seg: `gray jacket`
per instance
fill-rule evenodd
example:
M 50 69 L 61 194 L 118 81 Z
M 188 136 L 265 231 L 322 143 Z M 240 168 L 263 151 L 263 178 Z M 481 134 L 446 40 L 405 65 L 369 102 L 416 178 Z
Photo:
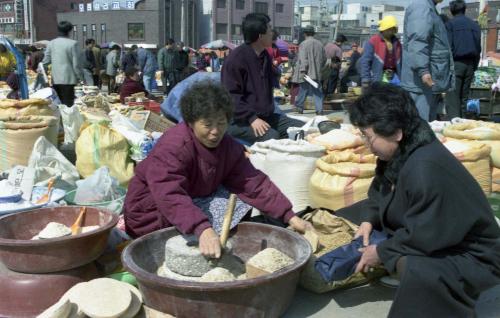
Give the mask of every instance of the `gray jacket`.
M 118 51 L 114 50 L 112 50 L 107 54 L 106 59 L 106 74 L 110 76 L 116 76 L 119 66 L 119 56 Z
M 49 42 L 47 46 L 44 57 L 42 62 L 45 66 L 52 65 L 51 71 L 53 84 L 74 85 L 83 79 L 83 73 L 81 61 L 81 51 L 77 41 L 64 37 L 59 37 Z
M 326 60 L 325 52 L 322 44 L 319 40 L 312 38 L 308 38 L 301 43 L 299 47 L 299 52 L 298 67 L 301 72 L 305 72 L 308 76 L 317 81 L 321 81 L 321 72 L 325 64 Z
M 403 49 L 401 79 L 401 86 L 408 91 L 417 93 L 421 93 L 427 88 L 421 79 L 422 75 L 430 73 L 435 84 L 431 89 L 435 93 L 440 93 L 454 89 L 455 81 L 453 58 L 450 49 L 446 28 L 439 15 L 432 0 L 414 0 L 406 9 L 404 27 Z

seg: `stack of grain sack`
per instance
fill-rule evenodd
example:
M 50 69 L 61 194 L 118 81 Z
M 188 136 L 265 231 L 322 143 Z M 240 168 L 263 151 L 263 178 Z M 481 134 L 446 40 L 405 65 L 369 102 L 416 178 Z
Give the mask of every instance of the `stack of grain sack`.
M 45 136 L 49 141 L 55 145 L 58 143 L 59 125 L 59 113 L 56 107 L 51 104 L 50 100 L 34 98 L 24 100 L 0 99 L 0 171 L 6 170 L 16 165 L 27 165 L 28 160 L 36 140 L 41 136 Z
M 466 121 L 453 124 L 446 127 L 443 131 L 444 138 L 443 141 L 445 145 L 451 145 L 448 149 L 463 163 L 467 170 L 471 173 L 481 186 L 484 192 L 489 195 L 492 191 L 496 192 L 500 191 L 500 185 L 494 181 L 500 180 L 500 125 L 498 124 L 480 121 Z
M 291 201 L 295 212 L 299 212 L 311 205 L 308 186 L 310 178 L 314 171 L 316 160 L 325 154 L 325 147 L 312 144 L 303 140 L 296 141 L 283 139 L 285 140 L 270 140 L 263 142 L 256 142 L 250 149 L 250 160 L 255 167 L 265 173 L 276 185 Z
M 310 179 L 309 188 L 310 199 L 313 207 L 318 207 L 336 210 L 352 204 L 367 198 L 368 189 L 375 175 L 376 157 L 366 148 L 358 130 L 352 126 L 343 124 L 341 129 L 334 130 L 322 135 L 311 135 L 307 138 L 311 143 L 326 146 L 328 154 L 324 156 L 316 161 L 316 168 Z

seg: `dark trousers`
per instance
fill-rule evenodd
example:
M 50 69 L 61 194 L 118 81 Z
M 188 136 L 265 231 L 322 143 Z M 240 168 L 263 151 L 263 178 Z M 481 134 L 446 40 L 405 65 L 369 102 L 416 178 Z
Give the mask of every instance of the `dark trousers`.
M 62 103 L 63 104 L 71 108 L 74 104 L 75 96 L 74 89 L 75 85 L 54 84 L 53 87 Z
M 249 124 L 237 123 L 231 124 L 228 128 L 228 133 L 233 137 L 241 140 L 247 143 L 252 144 L 256 142 L 264 141 L 272 139 L 284 139 L 288 138 L 287 129 L 290 127 L 301 127 L 305 124 L 303 122 L 290 118 L 285 115 L 274 114 L 266 118 L 260 118 L 265 121 L 271 126 L 263 136 L 256 137 L 252 128 Z
M 455 90 L 450 92 L 446 92 L 446 100 L 445 100 L 447 116 L 450 119 L 457 117 L 463 117 L 465 111 L 467 100 L 469 97 L 470 88 L 474 75 L 475 63 L 472 61 L 455 61 L 455 73 L 456 77 Z
M 339 79 L 339 70 L 336 68 L 332 68 L 329 77 L 325 80 L 327 81 L 324 86 L 325 88 L 325 90 L 324 94 L 326 95 L 333 94 L 335 91 L 337 87 Z
M 348 86 L 350 82 L 355 82 L 359 87 L 361 84 L 361 79 L 359 75 L 357 74 L 350 74 L 352 75 L 347 75 L 343 77 L 340 81 L 340 93 L 347 93 L 348 91 Z
M 169 93 L 175 86 L 179 81 L 180 77 L 180 73 L 176 72 L 164 72 L 162 78 L 164 93 L 168 95 Z M 168 81 L 168 86 L 167 84 Z

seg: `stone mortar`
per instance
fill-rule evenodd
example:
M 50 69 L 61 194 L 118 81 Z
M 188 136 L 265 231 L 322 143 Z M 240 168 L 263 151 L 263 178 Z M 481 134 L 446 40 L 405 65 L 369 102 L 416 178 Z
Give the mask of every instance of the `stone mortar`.
M 194 236 L 185 236 L 179 235 L 173 237 L 166 241 L 165 246 L 165 266 L 173 272 L 185 276 L 199 277 L 216 267 L 220 267 L 227 263 L 231 264 L 235 264 L 235 256 L 231 255 L 231 251 L 232 245 L 229 239 L 220 259 L 215 260 L 204 257 L 199 250 L 197 238 Z

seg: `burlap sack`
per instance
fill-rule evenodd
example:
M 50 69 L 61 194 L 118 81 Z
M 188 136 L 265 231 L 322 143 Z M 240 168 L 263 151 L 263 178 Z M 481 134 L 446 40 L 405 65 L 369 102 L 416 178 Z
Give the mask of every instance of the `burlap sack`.
M 316 169 L 310 179 L 309 188 L 309 194 L 313 206 L 336 210 L 350 205 L 366 198 L 369 187 L 375 174 L 376 158 L 373 154 L 368 155 L 356 154 L 351 151 L 343 151 L 330 154 L 321 158 L 316 161 Z
M 77 140 L 75 149 L 77 157 L 76 163 L 76 167 L 81 176 L 85 178 L 93 174 L 95 170 L 103 166 L 107 166 L 110 170 L 110 174 L 118 180 L 121 185 L 127 185 L 134 173 L 134 165 L 129 156 L 129 145 L 126 139 L 122 135 L 111 129 L 105 123 L 94 123 L 82 130 L 80 135 Z
M 495 167 L 492 167 L 492 173 L 491 171 L 492 179 L 492 192 L 500 192 L 500 169 Z
M 341 217 L 338 217 L 325 210 L 319 209 L 307 214 L 303 218 L 312 224 L 318 236 L 319 240 L 318 248 L 311 257 L 301 275 L 299 284 L 304 288 L 315 293 L 324 293 L 336 289 L 353 287 L 367 283 L 370 279 L 380 276 L 386 271 L 379 269 L 367 276 L 361 273 L 355 274 L 344 280 L 340 281 L 335 281 L 328 283 L 323 280 L 319 273 L 315 270 L 314 265 L 318 258 L 334 249 L 350 242 L 353 238 L 358 228 L 358 226 Z
M 491 147 L 481 142 L 462 140 L 447 138 L 444 143 L 444 144 L 463 165 L 476 180 L 487 196 L 492 192 L 492 174 L 490 160 Z M 458 148 L 462 147 L 466 150 L 453 150 Z
M 494 167 L 500 168 L 500 124 L 478 121 L 467 121 L 469 122 L 453 124 L 447 127 L 443 130 L 443 135 L 446 137 L 463 140 L 472 140 L 479 141 L 490 146 L 491 148 L 490 158 Z
M 0 117 L 23 116 L 53 116 L 57 117 L 56 113 L 50 106 L 50 101 L 45 99 L 34 98 L 30 99 L 21 100 L 3 99 L 0 100 Z
M 37 139 L 41 136 L 49 137 L 50 133 L 50 119 L 54 117 L 29 116 L 23 116 L 19 117 L 6 117 L 0 118 L 0 171 L 6 170 L 16 165 L 20 165 L 27 166 L 34 145 Z

